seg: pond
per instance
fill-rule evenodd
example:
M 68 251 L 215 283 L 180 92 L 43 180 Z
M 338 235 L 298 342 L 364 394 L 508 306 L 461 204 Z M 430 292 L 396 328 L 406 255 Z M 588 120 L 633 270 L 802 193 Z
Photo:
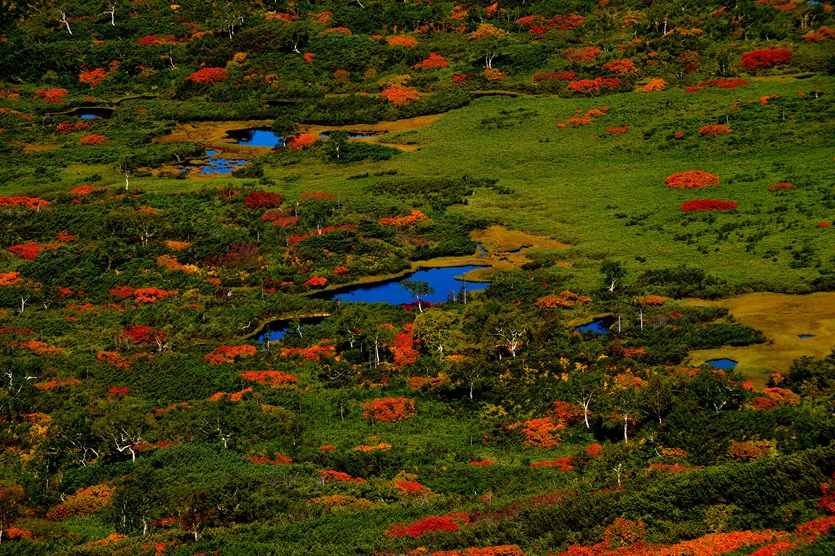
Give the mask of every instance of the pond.
M 721 358 L 717 359 L 712 359 L 705 362 L 711 365 L 717 369 L 732 369 L 736 367 L 738 362 L 734 360 L 725 358 Z
M 438 303 L 447 301 L 451 292 L 457 295 L 465 284 L 468 292 L 485 289 L 490 285 L 486 282 L 469 282 L 455 279 L 472 270 L 488 267 L 472 265 L 464 266 L 426 269 L 417 271 L 405 277 L 372 284 L 351 286 L 327 293 L 327 299 L 355 302 L 383 302 L 393 304 L 407 304 L 417 301 L 408 291 L 400 285 L 400 280 L 405 279 L 427 282 L 436 292 L 421 298 L 422 302 Z
M 69 115 L 79 117 L 82 119 L 106 119 L 111 117 L 115 109 L 107 108 L 79 108 L 69 113 Z
M 587 324 L 575 327 L 575 331 L 582 333 L 589 332 L 600 335 L 605 334 L 615 322 L 615 318 L 611 316 L 605 316 L 607 317 L 598 318 Z
M 200 170 L 200 174 L 231 174 L 235 168 L 247 164 L 247 160 L 224 159 L 217 156 L 217 150 L 206 150 L 207 155 L 209 155 L 208 163 L 202 166 Z
M 268 147 L 273 148 L 279 144 L 283 144 L 284 137 L 277 135 L 268 128 L 247 128 L 249 129 L 231 130 L 226 132 L 229 137 L 235 140 L 236 144 L 243 146 L 256 147 Z
M 805 339 L 809 339 L 814 338 L 814 335 L 810 334 L 801 334 L 797 337 L 802 340 Z
M 268 323 L 257 333 L 256 340 L 260 342 L 273 341 L 277 341 L 284 338 L 289 329 L 295 332 L 294 319 L 283 319 Z M 324 317 L 306 317 L 299 319 L 300 328 L 304 328 L 308 326 L 319 324 L 324 321 Z

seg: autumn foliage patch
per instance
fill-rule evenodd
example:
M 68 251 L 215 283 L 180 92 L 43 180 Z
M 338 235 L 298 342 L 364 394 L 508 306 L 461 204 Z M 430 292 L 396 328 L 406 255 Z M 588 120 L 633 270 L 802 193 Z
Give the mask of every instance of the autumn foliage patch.
M 615 89 L 622 86 L 623 83 L 619 77 L 610 78 L 598 77 L 594 79 L 583 79 L 569 83 L 568 90 L 579 93 L 596 93 L 606 89 Z
M 420 98 L 417 90 L 411 87 L 400 85 L 392 85 L 382 90 L 381 95 L 396 106 L 402 106 Z
M 692 170 L 673 174 L 667 177 L 665 181 L 670 188 L 699 188 L 717 185 L 721 182 L 718 175 L 709 173 L 702 170 Z
M 762 68 L 769 68 L 778 65 L 787 64 L 791 62 L 792 56 L 792 51 L 781 48 L 772 48 L 749 52 L 743 55 L 741 61 L 740 65 L 745 68 L 753 71 Z
M 732 88 L 749 85 L 750 81 L 740 78 L 718 78 L 707 81 L 700 82 L 698 87 L 703 87 L 714 86 L 718 88 Z
M 442 57 L 434 52 L 430 52 L 429 56 L 421 62 L 412 66 L 416 69 L 432 69 L 445 67 L 450 64 Z
M 0 196 L 0 207 L 15 207 L 23 205 L 29 208 L 38 210 L 44 207 L 48 204 L 47 200 L 25 196 L 16 196 L 12 197 L 4 196 Z
M 298 150 L 302 150 L 306 147 L 312 145 L 316 140 L 316 138 L 309 134 L 304 133 L 296 136 L 287 141 L 285 145 L 286 149 Z
M 80 144 L 85 145 L 98 145 L 106 142 L 110 139 L 104 136 L 96 134 L 91 134 L 83 137 L 79 140 Z
M 217 67 L 209 67 L 198 70 L 185 78 L 185 79 L 196 83 L 209 85 L 227 80 L 228 76 L 226 69 Z
M 741 204 L 737 201 L 723 201 L 708 199 L 703 199 L 701 200 L 694 200 L 688 201 L 682 204 L 681 207 L 682 212 L 701 211 L 723 211 L 736 209 Z
M 266 384 L 272 386 L 285 386 L 295 384 L 298 382 L 298 378 L 290 374 L 279 371 L 248 371 L 238 374 L 241 378 L 254 381 L 260 384 Z
M 420 519 L 408 526 L 402 524 L 395 524 L 389 527 L 385 533 L 391 540 L 398 537 L 409 536 L 416 539 L 426 533 L 442 531 L 454 532 L 459 528 L 458 524 L 444 517 L 431 516 Z
M 732 133 L 732 129 L 728 126 L 721 124 L 705 125 L 699 130 L 698 134 L 704 136 L 713 137 L 725 134 Z
M 573 80 L 577 76 L 576 72 L 568 70 L 560 70 L 556 71 L 552 71 L 542 72 L 536 73 L 533 77 L 536 82 L 539 82 L 545 80 L 562 80 L 569 81 Z
M 384 225 L 399 226 L 406 226 L 415 224 L 430 219 L 418 210 L 412 210 L 410 214 L 406 216 L 390 218 L 381 218 L 380 223 Z
M 362 405 L 363 413 L 363 418 L 386 422 L 397 422 L 408 418 L 415 414 L 415 404 L 413 400 L 406 398 L 381 398 L 373 400 Z
M 278 193 L 262 191 L 256 191 L 258 192 L 253 192 L 244 197 L 244 201 L 247 206 L 253 209 L 271 208 L 280 206 L 284 202 L 284 197 Z

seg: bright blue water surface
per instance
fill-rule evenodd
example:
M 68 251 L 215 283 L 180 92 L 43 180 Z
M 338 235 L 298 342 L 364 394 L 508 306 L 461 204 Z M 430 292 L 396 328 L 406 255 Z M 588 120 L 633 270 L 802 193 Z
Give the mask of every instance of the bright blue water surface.
M 280 320 L 269 323 L 257 336 L 257 341 L 264 342 L 268 339 L 271 341 L 277 341 L 283 339 L 288 331 L 293 325 L 293 320 Z M 301 328 L 321 323 L 325 317 L 311 317 L 300 319 Z M 295 334 L 295 327 L 293 330 Z
M 200 173 L 205 174 L 231 174 L 235 168 L 247 164 L 248 160 L 241 160 L 225 159 L 217 157 L 217 150 L 207 150 L 206 152 L 209 157 L 209 162 L 200 169 Z
M 328 299 L 356 302 L 383 302 L 393 304 L 405 304 L 417 301 L 399 282 L 404 279 L 426 282 L 437 292 L 424 297 L 420 300 L 434 303 L 445 302 L 451 291 L 458 293 L 465 283 L 468 292 L 487 288 L 489 284 L 485 282 L 467 282 L 456 280 L 454 276 L 460 276 L 471 270 L 486 267 L 482 266 L 460 266 L 456 267 L 435 268 L 416 271 L 412 274 L 404 278 L 368 285 L 353 286 L 337 291 L 331 295 Z
M 582 333 L 585 332 L 591 332 L 595 334 L 602 334 L 606 333 L 615 321 L 614 317 L 608 316 L 593 320 L 591 323 L 575 327 L 575 330 Z
M 717 369 L 732 369 L 737 366 L 738 362 L 730 359 L 724 358 L 714 359 L 706 361 L 707 364 L 711 364 L 713 366 Z
M 227 134 L 235 140 L 236 144 L 243 146 L 262 147 L 274 147 L 278 144 L 283 143 L 283 137 L 277 135 L 266 128 L 255 128 L 251 129 L 237 130 L 228 131 Z
M 814 337 L 814 335 L 810 334 L 802 334 L 798 336 L 800 340 L 801 339 L 809 339 Z
M 113 109 L 81 108 L 76 110 L 71 114 L 84 119 L 104 119 L 108 118 L 112 115 Z

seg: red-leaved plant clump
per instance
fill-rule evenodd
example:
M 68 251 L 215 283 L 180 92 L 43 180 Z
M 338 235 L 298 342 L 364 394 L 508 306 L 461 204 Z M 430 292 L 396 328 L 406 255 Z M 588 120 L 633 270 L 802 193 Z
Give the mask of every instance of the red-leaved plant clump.
M 708 199 L 703 199 L 701 200 L 694 200 L 688 201 L 682 204 L 681 207 L 682 212 L 701 211 L 723 211 L 736 209 L 741 204 L 737 201 L 723 201 Z
M 223 68 L 213 67 L 209 67 L 201 69 L 186 77 L 185 79 L 197 83 L 210 85 L 219 82 L 226 81 L 228 77 L 227 70 Z
M 768 49 L 758 50 L 743 54 L 740 65 L 745 68 L 753 71 L 762 68 L 769 68 L 777 65 L 781 65 L 790 63 L 792 58 L 792 53 L 790 50 L 781 48 L 772 48 Z

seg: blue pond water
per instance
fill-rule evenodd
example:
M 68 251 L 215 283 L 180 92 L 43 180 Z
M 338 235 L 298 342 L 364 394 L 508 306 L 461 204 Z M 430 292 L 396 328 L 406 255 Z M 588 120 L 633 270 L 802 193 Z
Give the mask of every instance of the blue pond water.
M 724 358 L 714 359 L 706 361 L 707 364 L 711 364 L 713 366 L 717 369 L 731 369 L 737 366 L 738 362 L 730 359 Z
M 469 292 L 486 288 L 489 284 L 485 282 L 467 282 L 456 280 L 454 276 L 460 276 L 471 270 L 486 267 L 482 266 L 457 266 L 459 267 L 436 268 L 417 271 L 406 277 L 407 279 L 426 282 L 437 292 L 421 299 L 434 303 L 445 302 L 450 292 L 458 293 L 464 283 Z M 327 299 L 357 302 L 383 302 L 393 304 L 403 304 L 415 302 L 415 298 L 398 283 L 403 279 L 398 279 L 370 285 L 354 286 L 333 293 Z
M 105 119 L 110 117 L 113 113 L 113 109 L 108 109 L 90 108 L 88 109 L 82 108 L 76 110 L 71 114 L 83 119 Z
M 277 135 L 267 128 L 250 128 L 252 129 L 234 130 L 228 131 L 227 135 L 235 140 L 236 144 L 243 146 L 262 147 L 274 147 L 278 144 L 283 143 L 283 137 Z
M 615 321 L 614 317 L 608 316 L 593 320 L 591 323 L 575 327 L 575 330 L 581 333 L 588 332 L 596 334 L 602 334 L 606 333 Z
M 802 334 L 798 336 L 800 340 L 805 339 L 810 339 L 814 337 L 814 335 L 810 334 Z
M 292 326 L 292 329 L 295 334 L 295 328 L 292 320 L 278 320 L 270 323 L 259 332 L 256 339 L 260 342 L 264 342 L 268 339 L 271 341 L 277 341 L 283 339 Z M 309 318 L 304 318 L 300 319 L 301 328 L 313 325 L 320 324 L 324 319 L 324 317 L 313 317 Z
M 209 157 L 209 162 L 200 168 L 200 173 L 205 174 L 231 174 L 235 168 L 247 164 L 248 160 L 238 160 L 218 158 L 216 150 L 207 150 L 206 152 Z

